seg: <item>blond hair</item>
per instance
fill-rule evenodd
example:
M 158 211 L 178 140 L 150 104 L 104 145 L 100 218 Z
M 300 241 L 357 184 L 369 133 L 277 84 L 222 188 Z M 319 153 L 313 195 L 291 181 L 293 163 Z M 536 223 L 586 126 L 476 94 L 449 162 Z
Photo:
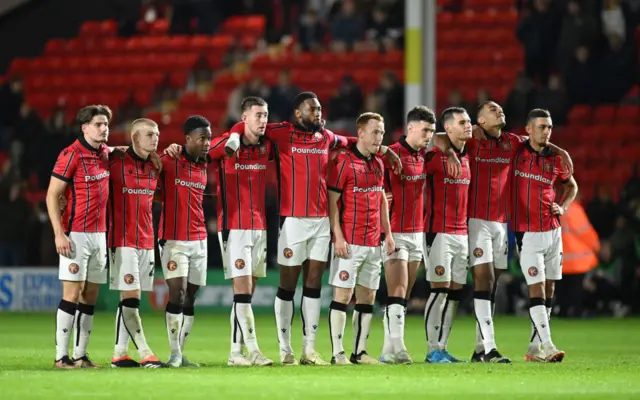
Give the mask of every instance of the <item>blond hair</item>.
M 362 114 L 357 118 L 356 123 L 357 128 L 361 128 L 366 125 L 367 125 L 370 120 L 375 120 L 384 123 L 384 119 L 380 114 L 372 112 L 366 112 Z

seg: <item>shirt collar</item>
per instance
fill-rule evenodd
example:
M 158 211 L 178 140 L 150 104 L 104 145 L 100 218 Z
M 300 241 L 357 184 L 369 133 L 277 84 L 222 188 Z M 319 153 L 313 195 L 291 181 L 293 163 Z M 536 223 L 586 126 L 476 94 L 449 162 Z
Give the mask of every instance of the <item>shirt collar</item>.
M 102 146 L 100 144 L 98 148 L 96 148 L 90 145 L 83 135 L 81 135 L 78 139 L 79 143 L 84 147 L 91 152 L 98 153 L 101 149 Z
M 186 150 L 187 149 L 183 147 L 182 154 L 185 159 L 191 162 L 198 164 L 203 164 L 211 162 L 211 157 L 207 154 L 204 158 L 198 157 L 194 157 L 189 154 Z
M 297 122 L 293 123 L 294 128 L 298 131 L 311 134 L 311 133 L 315 133 L 316 131 L 312 130 L 300 124 L 296 121 Z M 321 130 L 319 130 L 316 132 L 321 132 Z
M 528 140 L 525 144 L 525 148 L 531 153 L 535 153 L 543 157 L 547 157 L 551 155 L 551 148 L 548 146 L 543 147 L 539 152 L 534 149 L 531 145 L 529 141 Z
M 355 156 L 363 160 L 370 161 L 373 157 L 372 155 L 368 156 L 368 157 L 363 154 L 357 149 L 357 145 L 354 143 L 351 147 L 352 152 L 356 155 Z
M 399 141 L 400 144 L 409 151 L 409 152 L 414 154 L 419 152 L 420 151 L 413 148 L 408 144 L 406 140 L 406 136 L 402 136 Z
M 147 156 L 146 160 L 141 157 L 134 151 L 133 146 L 129 146 L 127 150 L 127 154 L 129 154 L 134 160 L 142 162 L 149 162 L 150 160 L 150 156 Z

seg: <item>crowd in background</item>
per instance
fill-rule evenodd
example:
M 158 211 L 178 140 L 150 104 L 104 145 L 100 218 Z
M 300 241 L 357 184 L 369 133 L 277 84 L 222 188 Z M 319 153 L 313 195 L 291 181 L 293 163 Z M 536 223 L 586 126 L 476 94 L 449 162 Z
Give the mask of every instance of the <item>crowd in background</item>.
M 619 103 L 631 86 L 638 81 L 638 60 L 634 38 L 640 14 L 640 0 L 568 1 L 534 0 L 515 2 L 522 16 L 515 33 L 524 47 L 525 65 L 504 105 L 511 126 L 522 126 L 527 110 L 534 106 L 550 109 L 556 124 L 561 125 L 572 104 Z M 298 51 L 342 51 L 374 48 L 384 52 L 403 48 L 404 1 L 395 0 L 263 0 L 226 2 L 197 0 L 150 1 L 145 2 L 137 18 L 122 21 L 121 34 L 130 34 L 157 18 L 170 15 L 172 33 L 213 33 L 227 16 L 239 13 L 262 13 L 267 16 L 267 43 L 277 43 L 293 35 Z M 47 188 L 51 168 L 60 150 L 73 141 L 80 129 L 67 122 L 64 109 L 55 112 L 49 120 L 43 121 L 24 100 L 21 80 L 17 77 L 6 82 L 0 89 L 0 155 L 0 185 L 0 265 L 57 265 L 57 256 L 44 202 L 30 193 Z M 611 313 L 621 316 L 640 311 L 640 179 L 637 169 L 620 194 L 610 193 L 606 186 L 600 187 L 595 198 L 583 205 L 599 237 L 598 266 L 583 276 L 578 298 L 571 310 L 560 310 L 564 315 L 577 316 Z M 328 125 L 335 129 L 350 129 L 355 118 L 364 110 L 376 110 L 386 116 L 388 129 L 403 128 L 404 87 L 392 72 L 383 72 L 378 89 L 365 94 L 351 76 L 344 76 L 334 97 L 326 101 Z M 256 95 L 268 99 L 272 121 L 291 118 L 291 100 L 302 88 L 292 85 L 290 71 L 282 70 L 277 84 L 270 88 L 259 77 L 237 87 L 230 95 L 227 125 L 240 119 L 236 105 L 242 97 Z M 505 312 L 517 313 L 519 301 L 526 299 L 516 257 L 511 257 L 514 266 L 504 282 Z M 459 91 L 452 89 L 448 102 L 475 111 L 476 105 L 465 100 Z M 214 198 L 207 195 L 205 206 L 210 232 L 215 232 Z M 235 48 L 226 56 L 225 67 L 246 60 L 247 53 Z M 220 265 L 217 239 L 209 242 L 210 266 Z M 274 259 L 277 231 L 269 229 L 269 257 Z M 476 104 L 492 98 L 489 90 L 479 87 Z M 275 199 L 268 198 L 269 215 L 277 215 Z M 426 290 L 419 281 L 415 303 L 420 308 L 420 294 Z M 277 220 L 271 219 L 268 225 L 277 227 Z

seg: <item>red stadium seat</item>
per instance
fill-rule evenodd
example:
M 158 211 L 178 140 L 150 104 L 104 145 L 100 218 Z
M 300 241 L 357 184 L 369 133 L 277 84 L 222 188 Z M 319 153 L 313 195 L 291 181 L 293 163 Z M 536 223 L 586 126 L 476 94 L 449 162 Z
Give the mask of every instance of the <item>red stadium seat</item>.
M 636 105 L 622 105 L 617 109 L 616 119 L 624 123 L 631 122 L 637 122 L 640 118 L 640 108 Z
M 573 107 L 570 111 L 568 115 L 568 120 L 569 124 L 585 125 L 590 124 L 593 111 L 591 107 L 582 105 L 578 105 Z
M 616 114 L 616 106 L 610 105 L 603 105 L 605 106 L 600 106 L 595 109 L 595 113 L 594 117 L 597 124 L 611 124 Z

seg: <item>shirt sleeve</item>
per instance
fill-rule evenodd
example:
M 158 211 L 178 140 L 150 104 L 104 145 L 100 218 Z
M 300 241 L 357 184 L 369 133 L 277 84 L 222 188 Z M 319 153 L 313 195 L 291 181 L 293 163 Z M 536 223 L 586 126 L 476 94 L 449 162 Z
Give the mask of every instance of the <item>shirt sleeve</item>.
M 357 137 L 348 137 L 336 134 L 329 130 L 325 130 L 325 134 L 327 135 L 330 145 L 330 149 L 346 148 L 353 144 L 357 142 Z
M 428 175 L 433 175 L 436 171 L 438 160 L 437 154 L 438 154 L 436 150 L 431 150 L 426 154 L 425 159 L 425 173 Z
M 224 135 L 213 140 L 209 149 L 208 156 L 213 160 L 217 160 L 224 157 L 226 155 L 225 150 L 225 145 L 229 138 L 229 134 L 228 133 Z
M 54 168 L 51 175 L 67 183 L 71 182 L 78 165 L 79 154 L 69 149 L 64 149 L 59 155 L 56 161 Z
M 555 159 L 555 167 L 558 173 L 558 178 L 561 183 L 565 183 L 568 182 L 572 175 L 570 174 L 568 169 L 564 166 L 560 158 L 556 156 Z
M 329 175 L 327 183 L 328 190 L 340 193 L 345 189 L 348 176 L 350 169 L 347 165 L 347 160 L 343 157 L 337 157 L 330 166 L 329 171 Z

